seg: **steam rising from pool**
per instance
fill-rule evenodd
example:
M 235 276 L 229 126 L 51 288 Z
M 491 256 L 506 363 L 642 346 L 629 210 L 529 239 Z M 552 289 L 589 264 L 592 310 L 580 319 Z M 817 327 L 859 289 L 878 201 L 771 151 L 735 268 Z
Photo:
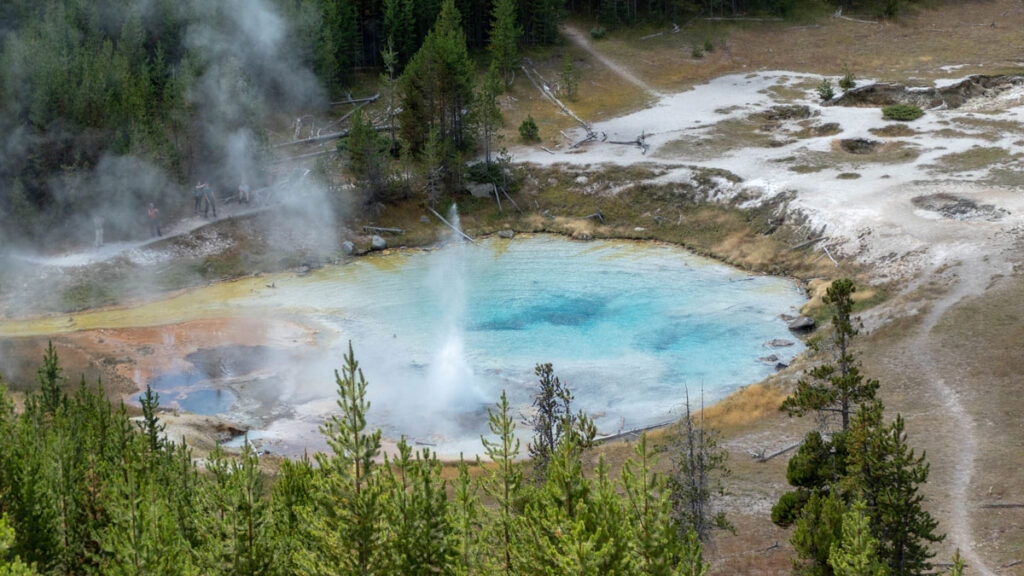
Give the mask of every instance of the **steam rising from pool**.
M 480 453 L 480 435 L 487 432 L 487 409 L 506 390 L 523 434 L 536 381 L 532 368 L 539 362 L 553 362 L 556 374 L 574 390 L 577 406 L 594 415 L 600 432 L 607 433 L 666 421 L 679 415 L 683 386 L 703 387 L 708 403 L 774 372 L 776 359 L 786 362 L 802 350 L 779 314 L 793 314 L 805 299 L 793 282 L 782 278 L 754 276 L 666 245 L 619 241 L 576 242 L 546 235 L 464 242 L 454 235 L 439 249 L 380 253 L 304 276 L 280 275 L 259 280 L 271 287 L 212 293 L 208 300 L 193 292 L 204 314 L 284 319 L 301 323 L 316 335 L 307 343 L 270 336 L 258 350 L 227 346 L 203 351 L 205 356 L 188 357 L 199 376 L 152 381 L 168 404 L 195 412 L 219 414 L 253 428 L 248 436 L 269 451 L 293 455 L 326 447 L 317 429 L 327 415 L 337 410 L 333 370 L 340 366 L 350 339 L 369 384 L 369 426 L 381 428 L 385 437 L 434 445 L 443 456 Z M 213 362 L 218 354 L 246 359 Z M 792 341 L 788 347 L 768 344 L 777 339 Z

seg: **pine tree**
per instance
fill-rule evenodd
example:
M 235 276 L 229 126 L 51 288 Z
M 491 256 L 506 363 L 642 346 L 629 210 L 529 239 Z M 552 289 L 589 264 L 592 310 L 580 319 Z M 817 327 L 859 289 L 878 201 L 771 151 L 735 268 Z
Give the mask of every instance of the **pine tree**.
M 934 533 L 939 524 L 923 507 L 924 496 L 919 491 L 920 486 L 927 482 L 929 467 L 924 453 L 915 458 L 914 450 L 908 447 L 903 418 L 899 414 L 890 426 L 881 429 L 885 439 L 886 460 L 882 463 L 883 471 L 883 484 L 879 493 L 875 494 L 876 506 L 873 514 L 874 526 L 879 542 L 880 556 L 887 561 L 892 576 L 907 576 L 925 573 L 932 568 L 928 560 L 935 554 L 928 549 L 928 544 L 941 542 L 945 536 Z
M 843 514 L 841 540 L 833 542 L 829 554 L 828 562 L 835 576 L 887 576 L 889 573 L 886 565 L 878 559 L 878 541 L 872 536 L 864 502 L 858 499 L 853 502 L 852 508 Z
M 485 492 L 494 499 L 496 505 L 490 525 L 490 531 L 497 534 L 483 540 L 486 542 L 494 542 L 491 557 L 505 576 L 511 576 L 516 570 L 513 555 L 513 531 L 517 516 L 516 501 L 519 497 L 523 479 L 521 467 L 516 460 L 519 453 L 520 443 L 515 434 L 515 423 L 512 417 L 506 394 L 504 390 L 495 409 L 488 408 L 490 432 L 498 437 L 497 441 L 481 438 L 487 456 L 495 465 L 490 476 L 484 486 Z
M 565 96 L 571 101 L 575 101 L 578 95 L 579 73 L 575 66 L 571 55 L 567 51 L 563 58 L 563 66 L 560 75 L 560 79 Z
M 573 397 L 571 390 L 554 375 L 552 364 L 547 363 L 535 365 L 535 375 L 539 378 L 538 389 L 532 400 L 537 412 L 528 420 L 535 434 L 528 448 L 533 467 L 534 478 L 541 482 L 547 475 L 547 468 L 552 457 L 563 441 L 577 439 L 583 448 L 588 447 L 596 433 L 591 420 L 583 413 L 573 414 L 571 404 Z
M 639 573 L 652 576 L 668 576 L 677 574 L 700 575 L 710 566 L 701 560 L 701 544 L 692 528 L 683 539 L 679 537 L 679 527 L 674 519 L 668 486 L 664 478 L 653 471 L 658 462 L 653 450 L 649 449 L 646 434 L 642 433 L 636 445 L 633 456 L 623 464 L 621 480 L 631 525 L 634 561 Z
M 483 564 L 480 533 L 481 527 L 481 514 L 483 508 L 477 495 L 479 486 L 470 477 L 469 466 L 461 456 L 458 466 L 458 476 L 454 489 L 454 500 L 451 506 L 451 520 L 458 557 L 453 567 L 453 572 L 458 575 L 478 574 Z M 477 465 L 481 464 L 477 459 Z
M 40 397 L 41 407 L 47 415 L 54 416 L 61 405 L 65 403 L 66 397 L 63 391 L 65 380 L 59 361 L 57 353 L 50 340 L 47 349 L 44 354 L 42 366 L 38 370 L 38 379 L 40 386 Z
M 794 562 L 795 572 L 801 576 L 831 576 L 833 572 L 828 560 L 834 544 L 842 540 L 843 504 L 837 493 L 831 492 L 824 495 L 813 493 L 803 508 L 791 541 L 797 553 L 797 558 Z
M 139 398 L 142 409 L 143 418 L 140 424 L 143 433 L 147 439 L 147 444 L 151 453 L 156 454 L 162 448 L 164 440 L 162 436 L 165 430 L 165 425 L 161 424 L 156 414 L 159 404 L 159 394 L 153 391 L 150 385 L 147 384 L 146 390 Z
M 37 576 L 38 573 L 35 569 L 34 565 L 28 565 L 21 561 L 19 557 L 15 556 L 12 558 L 8 557 L 8 551 L 13 545 L 15 538 L 14 530 L 9 526 L 6 514 L 0 517 L 0 576 Z M 5 392 L 1 388 L 0 393 Z
M 510 85 L 519 59 L 518 44 L 523 35 L 523 30 L 517 20 L 517 8 L 515 0 L 495 0 L 492 10 L 492 18 L 490 37 L 490 47 L 492 59 L 492 65 L 496 66 L 506 86 Z
M 377 199 L 385 187 L 385 150 L 388 144 L 380 135 L 370 121 L 364 119 L 360 110 L 356 110 L 353 115 L 346 143 L 350 168 L 367 195 L 367 200 L 371 202 Z
M 812 380 L 800 379 L 796 391 L 784 401 L 780 409 L 792 416 L 801 416 L 810 411 L 840 416 L 842 431 L 848 429 L 851 417 L 858 405 L 874 400 L 879 384 L 877 380 L 869 379 L 865 380 L 850 348 L 852 338 L 858 333 L 851 319 L 854 295 L 856 288 L 850 279 L 838 279 L 828 288 L 823 303 L 832 307 L 833 342 L 836 358 L 836 364 L 826 363 L 813 369 L 808 373 Z
M 500 127 L 505 123 L 496 98 L 502 93 L 501 82 L 496 66 L 492 65 L 480 86 L 476 99 L 476 120 L 480 130 L 485 150 L 485 162 L 490 166 L 492 146 Z
M 341 371 L 335 373 L 340 414 L 332 415 L 320 429 L 332 451 L 330 455 L 318 453 L 316 459 L 321 471 L 316 477 L 314 491 L 316 503 L 303 517 L 310 528 L 315 547 L 313 557 L 304 560 L 308 570 L 316 572 L 344 572 L 365 574 L 373 571 L 381 563 L 378 530 L 382 515 L 379 474 L 374 463 L 380 454 L 380 430 L 368 434 L 366 416 L 371 404 L 366 398 L 367 384 L 350 344 Z

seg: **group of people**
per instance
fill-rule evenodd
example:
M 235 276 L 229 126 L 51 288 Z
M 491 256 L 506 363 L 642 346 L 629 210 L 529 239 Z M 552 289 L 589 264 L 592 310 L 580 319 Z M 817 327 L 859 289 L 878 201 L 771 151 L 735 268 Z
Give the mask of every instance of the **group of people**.
M 217 218 L 217 212 L 215 196 L 209 183 L 199 180 L 193 189 L 193 197 L 194 201 L 193 208 L 194 216 L 199 217 L 201 208 L 203 218 L 208 218 L 211 211 L 213 218 Z M 163 237 L 160 225 L 160 211 L 152 202 L 148 204 L 147 217 L 151 237 Z M 251 204 L 253 197 L 248 182 L 244 181 L 239 185 L 236 200 L 241 204 Z M 100 247 L 103 243 L 103 218 L 98 216 L 94 218 L 95 236 L 95 247 Z

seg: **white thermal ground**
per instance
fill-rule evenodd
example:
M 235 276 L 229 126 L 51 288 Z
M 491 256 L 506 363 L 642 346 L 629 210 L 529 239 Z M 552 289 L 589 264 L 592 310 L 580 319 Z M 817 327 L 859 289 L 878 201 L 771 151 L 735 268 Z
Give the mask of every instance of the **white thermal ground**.
M 563 164 L 574 167 L 644 163 L 668 170 L 655 182 L 687 182 L 693 173 L 689 166 L 726 169 L 744 180 L 737 185 L 722 179 L 710 199 L 728 202 L 741 194 L 754 204 L 783 193 L 795 193 L 787 208 L 805 215 L 809 229 L 824 231 L 833 255 L 871 264 L 876 281 L 912 279 L 919 272 L 958 260 L 980 258 L 1006 247 L 1015 238 L 1022 238 L 1024 195 L 1020 191 L 1024 176 L 1014 186 L 983 184 L 991 167 L 972 172 L 936 172 L 940 156 L 968 151 L 976 146 L 1002 148 L 1012 155 L 1024 152 L 1024 86 L 966 102 L 960 109 L 934 109 L 907 126 L 920 134 L 901 138 L 878 137 L 869 131 L 895 123 L 884 119 L 879 109 L 821 105 L 813 88 L 797 101 L 779 98 L 772 88 L 804 88 L 821 77 L 798 73 L 774 71 L 723 76 L 682 93 L 664 96 L 648 109 L 591 125 L 593 130 L 610 140 L 633 141 L 643 132 L 650 147 L 645 155 L 638 147 L 591 142 L 571 151 L 569 142 L 549 153 L 538 148 L 519 147 L 512 150 L 516 161 L 545 165 Z M 840 134 L 785 141 L 780 147 L 736 148 L 709 160 L 661 152 L 662 145 L 682 139 L 706 139 L 717 122 L 743 118 L 777 105 L 806 104 L 820 123 L 839 123 Z M 901 141 L 918 148 L 918 158 L 902 163 L 872 162 L 870 158 L 847 155 L 849 160 L 806 175 L 788 169 L 810 155 L 833 152 L 836 139 L 862 138 L 884 142 Z M 911 198 L 940 192 L 995 206 L 999 219 L 951 220 L 931 211 L 914 208 Z M 953 122 L 969 116 L 984 122 L 1011 121 L 1016 128 L 993 140 L 990 131 L 983 139 L 977 129 Z M 1020 175 L 1020 162 L 1013 158 L 1005 167 Z M 859 173 L 858 179 L 836 179 L 840 173 Z M 569 135 L 581 140 L 585 131 L 578 129 Z M 957 131 L 956 135 L 936 134 L 945 128 Z M 959 78 L 935 83 L 944 86 L 963 80 Z

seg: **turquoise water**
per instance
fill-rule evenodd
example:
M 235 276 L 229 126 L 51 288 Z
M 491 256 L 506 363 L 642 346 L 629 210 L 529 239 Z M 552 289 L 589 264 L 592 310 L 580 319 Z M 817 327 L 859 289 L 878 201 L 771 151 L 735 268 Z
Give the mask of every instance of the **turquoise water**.
M 316 346 L 278 362 L 270 348 L 262 353 L 260 401 L 253 401 L 236 385 L 238 400 L 227 412 L 256 426 L 251 436 L 282 452 L 293 453 L 300 447 L 323 447 L 315 426 L 335 409 L 333 371 L 351 339 L 370 383 L 371 423 L 393 439 L 404 435 L 449 454 L 480 452 L 479 436 L 486 431 L 486 411 L 505 389 L 521 419 L 528 416 L 536 363 L 553 362 L 555 373 L 575 391 L 575 404 L 594 415 L 603 434 L 661 422 L 679 415 L 686 386 L 694 398 L 702 388 L 708 404 L 740 387 L 764 379 L 775 365 L 758 359 L 774 353 L 786 362 L 803 349 L 778 315 L 795 313 L 805 298 L 790 279 L 750 275 L 672 246 L 614 241 L 574 242 L 553 235 L 453 244 L 441 249 L 377 255 L 279 283 L 252 302 L 231 302 L 232 306 L 299 316 L 319 329 Z M 771 349 L 766 343 L 774 339 L 792 340 L 793 346 Z M 267 399 L 267 378 L 277 391 Z M 216 411 L 223 410 L 223 396 L 216 398 Z

